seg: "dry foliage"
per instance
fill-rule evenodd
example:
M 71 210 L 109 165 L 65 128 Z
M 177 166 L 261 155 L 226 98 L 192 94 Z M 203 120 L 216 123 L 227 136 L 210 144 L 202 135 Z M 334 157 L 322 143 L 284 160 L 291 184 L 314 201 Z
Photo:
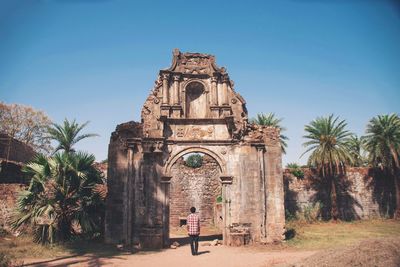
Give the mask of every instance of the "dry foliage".
M 7 135 L 33 147 L 36 152 L 47 153 L 51 151 L 50 141 L 47 137 L 47 129 L 50 125 L 51 121 L 47 115 L 42 111 L 36 110 L 29 106 L 14 104 L 7 104 L 3 102 L 0 102 L 0 132 L 7 134 Z

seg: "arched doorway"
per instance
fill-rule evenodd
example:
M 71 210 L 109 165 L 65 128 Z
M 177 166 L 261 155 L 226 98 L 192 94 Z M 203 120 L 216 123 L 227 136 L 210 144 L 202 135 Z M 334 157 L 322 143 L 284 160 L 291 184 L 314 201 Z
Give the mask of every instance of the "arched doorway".
M 190 207 L 195 207 L 200 216 L 201 227 L 203 236 L 218 235 L 222 235 L 223 228 L 222 205 L 222 186 L 220 181 L 221 169 L 217 161 L 212 157 L 206 154 L 202 153 L 191 152 L 181 157 L 175 162 L 171 168 L 171 179 L 169 200 L 170 206 L 170 215 L 169 219 L 170 227 L 170 233 L 171 237 L 181 234 L 186 234 L 186 218 L 189 212 Z M 196 158 L 201 159 L 200 165 L 197 161 L 191 160 Z

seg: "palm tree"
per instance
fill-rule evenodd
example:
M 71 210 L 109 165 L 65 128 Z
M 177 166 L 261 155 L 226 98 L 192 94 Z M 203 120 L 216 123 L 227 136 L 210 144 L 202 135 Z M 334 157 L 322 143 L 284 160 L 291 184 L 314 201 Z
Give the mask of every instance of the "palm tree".
M 46 243 L 53 243 L 59 241 L 66 241 L 79 232 L 83 234 L 91 234 L 101 231 L 100 227 L 102 222 L 102 211 L 104 207 L 104 199 L 99 192 L 98 188 L 103 185 L 102 177 L 100 173 L 93 165 L 95 159 L 93 155 L 80 152 L 76 153 L 61 152 L 56 154 L 52 157 L 47 157 L 43 155 L 39 155 L 22 170 L 27 173 L 32 177 L 29 187 L 26 191 L 23 191 L 17 203 L 17 208 L 18 214 L 13 223 L 14 229 L 20 229 L 26 225 L 32 226 L 35 242 Z
M 86 127 L 89 122 L 88 121 L 81 125 L 79 125 L 74 119 L 71 123 L 68 119 L 64 119 L 63 125 L 53 123 L 51 127 L 48 128 L 49 138 L 58 142 L 59 144 L 55 149 L 54 153 L 60 150 L 63 150 L 68 153 L 70 152 L 74 152 L 73 146 L 78 142 L 83 139 L 90 137 L 99 136 L 96 134 L 85 134 L 79 135 L 80 131 L 85 127 Z
M 303 155 L 311 151 L 311 153 L 308 159 L 308 164 L 315 167 L 320 170 L 323 178 L 328 180 L 328 182 L 331 186 L 330 194 L 331 198 L 331 216 L 335 221 L 338 217 L 338 214 L 336 197 L 336 176 L 342 171 L 345 163 L 351 162 L 352 164 L 353 160 L 348 143 L 352 134 L 346 130 L 347 123 L 343 120 L 339 120 L 339 117 L 334 118 L 333 113 L 327 117 L 319 117 L 314 120 L 308 125 L 305 126 L 305 131 L 308 133 L 303 137 L 309 140 L 302 145 L 307 148 Z
M 364 163 L 364 159 L 362 155 L 363 144 L 362 139 L 356 136 L 357 135 L 353 135 L 349 137 L 348 144 L 349 148 L 353 159 L 354 160 L 352 166 L 357 167 L 359 167 L 363 165 Z
M 400 117 L 396 114 L 392 114 L 388 115 L 379 115 L 370 120 L 366 130 L 366 136 L 364 136 L 366 150 L 369 152 L 369 161 L 375 166 L 377 166 L 384 170 L 389 174 L 393 175 L 395 184 L 396 196 L 397 201 L 396 206 L 395 218 L 400 218 L 400 176 L 400 165 L 399 161 L 400 147 Z
M 277 128 L 282 132 L 286 130 L 286 128 L 282 126 L 281 127 L 282 118 L 277 118 L 274 113 L 270 113 L 272 112 L 266 114 L 262 113 L 258 113 L 256 118 L 251 119 L 250 122 L 256 124 L 265 126 L 269 126 Z M 290 139 L 286 136 L 282 134 L 280 134 L 280 142 L 282 150 L 283 153 L 286 154 L 287 143 L 286 141 Z

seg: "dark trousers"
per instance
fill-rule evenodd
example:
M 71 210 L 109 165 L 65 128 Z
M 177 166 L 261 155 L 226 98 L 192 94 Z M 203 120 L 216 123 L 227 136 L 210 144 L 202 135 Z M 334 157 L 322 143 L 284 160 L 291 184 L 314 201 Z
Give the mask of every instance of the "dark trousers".
M 191 251 L 192 255 L 197 255 L 198 251 L 198 247 L 199 235 L 189 235 L 190 239 L 190 241 Z

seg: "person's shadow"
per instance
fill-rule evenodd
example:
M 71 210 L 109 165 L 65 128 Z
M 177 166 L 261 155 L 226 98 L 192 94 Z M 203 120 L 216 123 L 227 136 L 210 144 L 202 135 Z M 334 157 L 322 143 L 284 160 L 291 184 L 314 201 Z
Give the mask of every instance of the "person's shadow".
M 210 251 L 208 250 L 204 251 L 200 251 L 196 254 L 199 255 L 210 253 Z

